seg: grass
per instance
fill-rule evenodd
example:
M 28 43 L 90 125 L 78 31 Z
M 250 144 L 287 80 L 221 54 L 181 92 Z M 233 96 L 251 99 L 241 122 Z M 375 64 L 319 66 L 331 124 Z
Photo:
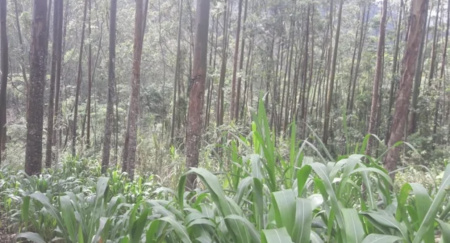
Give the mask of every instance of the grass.
M 297 141 L 296 136 L 296 125 L 292 123 L 286 152 L 275 147 L 275 138 L 269 127 L 262 103 L 252 125 L 250 136 L 233 136 L 228 146 L 223 146 L 223 163 L 219 163 L 222 172 L 214 173 L 204 168 L 193 168 L 179 178 L 176 186 L 169 188 L 159 185 L 152 176 L 129 181 L 126 175 L 112 168 L 107 175 L 101 175 L 98 162 L 69 157 L 61 169 L 46 172 L 39 177 L 32 177 L 4 168 L 0 172 L 0 211 L 6 213 L 13 225 L 12 230 L 19 232 L 16 239 L 36 242 L 223 242 L 343 242 L 377 242 L 434 243 L 438 238 L 440 242 L 450 242 L 450 165 L 446 167 L 436 184 L 426 185 L 403 182 L 396 191 L 392 181 L 377 159 L 368 158 L 369 163 L 364 162 L 366 157 L 360 153 L 340 157 L 339 161 L 334 161 L 324 147 L 317 148 L 307 141 Z M 200 183 L 195 191 L 185 191 L 186 174 L 196 174 Z M 365 150 L 363 141 L 359 151 Z

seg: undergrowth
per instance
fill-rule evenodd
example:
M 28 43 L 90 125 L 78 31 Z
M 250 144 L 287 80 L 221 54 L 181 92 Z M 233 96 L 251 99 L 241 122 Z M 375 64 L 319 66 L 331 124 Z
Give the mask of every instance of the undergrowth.
M 215 156 L 221 158 L 217 165 L 207 167 L 219 169 L 214 173 L 204 168 L 193 168 L 179 178 L 175 186 L 163 187 L 155 176 L 139 177 L 134 181 L 129 181 L 117 168 L 109 170 L 106 175 L 101 175 L 98 162 L 76 158 L 68 158 L 60 169 L 46 171 L 38 177 L 29 177 L 24 174 L 4 167 L 0 172 L 0 211 L 8 216 L 10 230 L 18 232 L 17 239 L 35 242 L 199 242 L 340 242 L 344 243 L 393 242 L 418 243 L 450 242 L 450 164 L 433 178 L 427 178 L 432 183 L 422 184 L 408 181 L 399 176 L 395 186 L 378 159 L 362 155 L 367 143 L 367 137 L 353 155 L 340 156 L 336 162 L 324 147 L 317 148 L 307 141 L 297 141 L 296 136 L 296 125 L 292 123 L 285 152 L 281 152 L 269 127 L 263 105 L 261 103 L 248 136 L 234 135 L 228 144 L 212 149 Z M 185 191 L 186 174 L 197 174 L 199 187 L 193 191 Z M 417 169 L 408 171 L 419 177 Z M 215 163 L 212 158 L 208 163 Z

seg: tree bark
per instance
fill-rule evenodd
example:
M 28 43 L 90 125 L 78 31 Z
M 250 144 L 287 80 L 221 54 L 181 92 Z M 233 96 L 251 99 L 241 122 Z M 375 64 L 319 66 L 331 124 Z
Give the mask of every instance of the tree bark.
M 379 98 L 380 100 L 380 83 L 382 83 L 383 75 L 382 76 L 383 70 L 384 55 L 385 41 L 385 34 L 387 14 L 387 0 L 383 0 L 383 4 L 382 15 L 380 24 L 378 45 L 376 67 L 375 76 L 373 85 L 372 94 L 371 112 L 370 114 L 368 132 L 370 134 L 375 134 L 377 125 L 377 117 L 382 114 L 378 114 L 378 110 L 380 105 Z M 373 140 L 370 135 L 369 139 L 368 144 L 366 148 L 366 155 L 371 155 L 371 152 Z
M 103 146 L 102 153 L 102 173 L 105 173 L 109 165 L 110 157 L 111 141 L 112 127 L 114 120 L 114 106 L 115 84 L 115 63 L 116 41 L 116 26 L 117 4 L 117 0 L 111 0 L 110 5 L 110 18 L 109 49 L 108 72 L 108 84 L 107 107 L 105 123 Z
M 31 41 L 30 50 L 30 81 L 29 94 L 27 102 L 27 136 L 25 158 L 25 172 L 29 175 L 41 174 L 42 164 L 42 144 L 43 122 L 43 104 L 45 84 L 46 69 L 48 42 L 48 29 L 46 21 L 47 9 L 47 0 L 35 0 L 34 3 Z
M 17 27 L 19 42 L 20 46 L 22 51 L 25 52 L 24 48 L 22 35 L 20 22 L 19 19 L 19 15 L 17 3 L 17 0 L 14 0 L 15 10 L 15 19 Z M 22 76 L 27 87 L 27 95 L 28 93 L 28 81 L 26 73 L 25 62 L 23 55 L 21 58 L 21 62 L 20 67 L 21 65 Z
M 81 39 L 79 53 L 78 68 L 77 75 L 76 92 L 75 96 L 74 113 L 73 119 L 72 138 L 72 146 L 71 148 L 72 152 L 72 156 L 76 156 L 76 149 L 77 131 L 78 109 L 79 100 L 82 78 L 82 65 L 83 49 L 84 45 L 85 29 L 87 10 L 88 3 L 86 2 L 89 0 L 85 0 L 84 4 L 83 23 L 82 22 Z
M 90 139 L 91 123 L 91 108 L 92 84 L 93 80 L 92 67 L 92 47 L 91 42 L 92 44 L 91 27 L 91 1 L 93 0 L 89 0 L 89 10 L 88 31 L 89 40 L 88 53 L 88 94 L 86 108 L 86 114 L 85 116 L 87 120 L 86 125 L 86 147 L 89 148 L 91 143 Z
M 241 90 L 242 74 L 244 62 L 244 58 L 245 40 L 245 25 L 247 17 L 248 4 L 248 0 L 245 0 L 244 14 L 243 25 L 241 45 L 241 51 L 239 65 L 239 72 L 240 74 L 237 81 L 236 99 L 235 106 L 235 114 L 234 116 L 237 121 L 239 118 L 239 113 Z
M 175 124 L 177 100 L 177 82 L 179 82 L 180 74 L 180 61 L 181 55 L 180 57 L 181 47 L 181 40 L 182 22 L 183 4 L 183 0 L 180 0 L 179 19 L 178 26 L 177 43 L 176 64 L 175 72 L 174 76 L 173 99 L 172 116 L 171 129 L 171 134 L 170 136 L 171 140 L 171 144 L 174 145 Z
M 7 26 L 6 20 L 7 14 L 7 5 L 6 0 L 2 0 L 0 3 L 0 41 L 1 55 L 0 59 L 1 65 L 0 70 L 1 68 L 1 76 L 0 99 L 0 166 L 2 162 L 2 157 L 6 142 L 6 104 L 7 100 L 6 99 L 7 91 L 8 67 L 8 49 Z
M 236 96 L 237 90 L 236 92 L 237 86 L 237 74 L 239 55 L 239 47 L 240 41 L 239 43 L 240 38 L 241 22 L 242 10 L 243 0 L 239 0 L 238 11 L 238 15 L 237 26 L 235 43 L 234 56 L 233 63 L 232 84 L 231 99 L 230 116 L 230 120 L 233 120 L 232 121 L 237 119 L 236 114 L 236 108 L 239 104 L 236 104 L 237 97 Z
M 219 126 L 223 124 L 224 111 L 224 87 L 226 71 L 227 63 L 227 59 L 228 37 L 228 4 L 227 0 L 225 0 L 224 8 L 223 27 L 223 32 L 222 39 L 223 37 L 222 50 L 222 58 L 221 69 L 220 73 L 218 90 L 217 109 L 217 126 Z
M 324 120 L 323 143 L 326 145 L 328 141 L 329 136 L 330 124 L 329 126 L 330 121 L 331 105 L 332 107 L 333 100 L 334 84 L 335 78 L 338 49 L 339 40 L 341 23 L 342 16 L 342 12 L 343 0 L 341 0 L 339 5 L 338 20 L 337 26 L 336 33 L 333 57 L 329 84 L 327 97 L 326 101 L 325 122 Z
M 418 58 L 419 47 L 421 42 L 424 31 L 423 28 L 426 21 L 427 7 L 428 0 L 412 0 L 411 5 L 407 44 L 403 60 L 402 71 L 402 76 L 395 104 L 395 110 L 391 132 L 391 133 L 388 145 L 390 148 L 384 161 L 384 165 L 389 172 L 393 172 L 395 170 L 399 156 L 399 148 L 392 148 L 392 146 L 403 138 L 410 100 L 414 75 Z M 394 178 L 394 173 L 390 175 Z
M 392 74 L 390 87 L 389 102 L 388 114 L 389 118 L 387 126 L 385 142 L 386 146 L 389 140 L 390 132 L 390 128 L 392 120 L 392 109 L 394 102 L 394 95 L 398 85 L 398 56 L 400 39 L 401 27 L 403 12 L 404 3 L 403 0 L 401 0 L 397 25 L 396 33 L 396 37 L 394 51 L 392 70 Z
M 62 35 L 62 28 L 63 6 L 63 0 L 55 1 L 54 7 L 53 26 L 53 38 L 52 53 L 51 74 L 50 79 L 49 98 L 48 109 L 47 132 L 46 155 L 45 166 L 50 169 L 52 162 L 52 148 L 54 144 L 53 142 L 54 120 L 55 120 L 54 113 L 55 106 L 54 105 L 55 82 L 58 73 L 61 74 L 57 70 L 59 65 L 61 61 Z
M 128 112 L 127 127 L 125 138 L 125 143 L 123 155 L 123 165 L 122 169 L 127 172 L 132 181 L 134 178 L 136 155 L 137 139 L 138 117 L 139 113 L 140 82 L 141 62 L 144 30 L 143 27 L 146 16 L 144 2 L 144 0 L 136 0 L 135 25 L 135 29 L 133 53 L 133 75 L 130 83 L 131 85 L 131 92 Z
M 197 0 L 196 32 L 194 46 L 194 59 L 192 77 L 189 98 L 188 119 L 186 133 L 186 168 L 198 167 L 199 151 L 201 141 L 202 123 L 202 116 L 206 74 L 207 66 L 207 53 L 209 20 L 210 4 L 210 0 Z M 195 174 L 190 174 L 187 179 L 186 187 L 191 190 L 195 188 Z
M 424 13 L 426 14 L 425 18 L 425 22 L 423 22 L 423 27 L 424 31 L 421 37 L 421 41 L 418 54 L 418 60 L 416 63 L 417 67 L 415 69 L 415 74 L 413 87 L 412 106 L 410 113 L 409 128 L 409 134 L 413 134 L 413 133 L 417 132 L 418 122 L 419 119 L 418 116 L 419 113 L 417 112 L 419 100 L 420 92 L 420 88 L 422 81 L 422 76 L 424 56 L 424 51 L 426 44 L 426 36 L 428 31 L 427 20 L 428 14 L 428 10 Z M 409 32 L 408 37 L 409 37 Z

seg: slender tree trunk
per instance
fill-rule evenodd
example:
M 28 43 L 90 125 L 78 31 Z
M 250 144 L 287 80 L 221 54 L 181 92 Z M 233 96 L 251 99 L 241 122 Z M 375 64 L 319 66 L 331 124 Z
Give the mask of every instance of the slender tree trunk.
M 6 105 L 7 99 L 6 101 L 7 89 L 7 81 L 9 72 L 8 71 L 8 49 L 7 26 L 6 20 L 7 14 L 7 5 L 6 0 L 2 0 L 0 3 L 0 42 L 1 54 L 0 59 L 1 65 L 0 70 L 1 68 L 1 76 L 0 99 L 0 166 L 2 162 L 2 157 L 6 142 Z
M 202 121 L 203 101 L 204 97 L 207 61 L 208 30 L 209 24 L 210 0 L 197 0 L 196 32 L 194 46 L 194 60 L 192 80 L 189 99 L 188 118 L 186 133 L 186 168 L 198 167 L 199 151 L 201 141 Z M 189 174 L 187 180 L 186 187 L 191 190 L 195 188 L 195 174 Z
M 105 173 L 109 165 L 110 156 L 111 140 L 112 127 L 114 119 L 114 105 L 115 83 L 115 67 L 116 33 L 116 24 L 117 4 L 117 0 L 111 0 L 110 5 L 110 18 L 109 49 L 108 72 L 108 88 L 107 109 L 106 113 L 104 139 L 103 143 L 102 156 L 102 173 Z
M 341 0 L 339 4 L 338 21 L 337 25 L 335 41 L 332 65 L 331 69 L 330 80 L 328 90 L 327 101 L 326 106 L 325 117 L 324 126 L 323 139 L 322 139 L 324 144 L 327 144 L 328 140 L 330 133 L 329 135 L 330 125 L 329 127 L 330 119 L 331 108 L 333 101 L 334 84 L 335 78 L 338 49 L 339 40 L 341 23 L 342 16 L 342 12 L 343 0 Z
M 180 0 L 179 19 L 178 27 L 177 44 L 176 65 L 174 77 L 173 102 L 172 112 L 171 133 L 171 142 L 172 146 L 174 144 L 175 124 L 177 100 L 177 82 L 179 82 L 180 74 L 180 64 L 181 40 L 182 22 L 183 4 L 183 0 Z
M 368 4 L 368 5 L 365 12 L 365 17 L 364 15 L 362 16 L 363 20 L 363 22 L 360 29 L 360 39 L 359 43 L 358 52 L 355 69 L 352 79 L 352 86 L 350 102 L 349 111 L 348 113 L 351 114 L 353 110 L 354 106 L 354 100 L 356 88 L 357 81 L 358 77 L 362 54 L 364 47 L 365 38 L 367 33 L 368 25 L 368 21 L 370 14 L 370 4 Z
M 306 18 L 307 16 L 305 35 L 305 50 L 302 68 L 303 68 L 302 73 L 302 86 L 301 107 L 301 114 L 300 119 L 302 123 L 306 124 L 307 102 L 309 94 L 309 90 L 308 79 L 311 80 L 312 76 L 308 78 L 308 65 L 310 65 L 311 67 L 312 63 L 308 64 L 309 50 L 310 21 L 311 9 L 311 5 L 308 5 L 307 13 Z M 305 134 L 305 128 L 302 124 L 301 129 L 302 134 Z
M 91 143 L 90 139 L 91 123 L 91 102 L 93 77 L 92 70 L 92 47 L 91 42 L 92 44 L 91 27 L 91 1 L 93 0 L 89 0 L 89 11 L 88 32 L 89 37 L 88 58 L 88 94 L 86 108 L 86 116 L 85 116 L 87 120 L 86 133 L 86 147 L 89 148 Z
M 20 45 L 21 51 L 25 53 L 25 52 L 22 35 L 21 31 L 21 27 L 19 19 L 19 15 L 17 3 L 17 0 L 14 0 L 15 10 L 15 19 L 17 27 L 19 43 Z M 26 93 L 28 96 L 28 91 L 29 85 L 26 73 L 26 66 L 25 62 L 24 55 L 21 56 L 21 60 L 20 67 L 21 65 L 22 76 L 26 85 L 26 89 L 27 89 Z
M 220 73 L 218 90 L 217 109 L 217 126 L 219 126 L 223 124 L 224 111 L 224 87 L 227 65 L 227 59 L 228 37 L 228 4 L 227 0 L 225 0 L 224 8 L 223 27 L 223 32 L 222 39 L 223 37 L 222 50 L 222 58 L 221 69 Z
M 84 4 L 83 23 L 82 22 L 81 39 L 79 53 L 78 68 L 77 75 L 76 92 L 75 96 L 74 113 L 73 119 L 72 138 L 72 146 L 71 148 L 72 152 L 72 156 L 76 156 L 76 150 L 77 130 L 78 108 L 80 92 L 82 79 L 82 65 L 83 49 L 84 45 L 85 29 L 86 22 L 87 8 L 88 4 L 87 1 L 89 0 L 85 0 Z
M 43 122 L 44 96 L 46 69 L 48 42 L 48 28 L 46 23 L 47 7 L 47 0 L 35 0 L 34 3 L 32 29 L 30 52 L 30 83 L 27 110 L 27 134 L 25 158 L 25 172 L 29 175 L 41 174 L 42 164 L 42 144 Z
M 355 41 L 351 64 L 350 77 L 347 96 L 347 105 L 346 103 L 347 114 L 349 114 L 349 110 L 351 94 L 352 86 L 353 82 L 352 81 L 353 76 L 355 67 L 355 62 L 357 51 L 359 48 L 359 42 L 360 36 L 362 33 L 359 28 L 364 24 L 365 12 L 365 4 L 364 7 L 362 11 L 360 10 L 362 18 L 361 19 L 357 28 L 355 36 Z
M 239 45 L 241 25 L 241 20 L 242 10 L 243 0 L 239 0 L 238 11 L 238 18 L 235 43 L 234 55 L 233 64 L 232 85 L 231 99 L 230 120 L 237 120 L 236 113 L 236 108 L 239 104 L 236 104 L 237 96 L 236 98 L 237 88 L 237 75 L 239 52 Z
M 210 56 L 209 65 L 212 66 L 212 71 L 215 75 L 216 70 L 216 66 L 218 37 L 218 31 L 219 21 L 218 17 L 216 18 L 213 17 L 213 30 L 214 34 L 211 35 L 212 39 L 211 41 L 211 45 Z M 205 130 L 208 126 L 209 127 L 211 116 L 211 110 L 212 102 L 214 91 L 214 81 L 215 79 L 214 76 L 210 77 L 210 84 L 208 87 L 208 95 L 206 103 L 207 103 L 206 111 L 205 126 Z
M 387 146 L 387 144 L 389 140 L 390 132 L 390 128 L 392 120 L 392 109 L 394 102 L 394 95 L 398 85 L 398 68 L 397 70 L 398 64 L 398 58 L 401 28 L 402 19 L 404 4 L 403 0 L 401 0 L 399 11 L 398 21 L 397 22 L 396 37 L 394 51 L 392 70 L 392 74 L 390 87 L 389 102 L 388 114 L 389 118 L 387 125 L 385 142 Z
M 244 14 L 242 36 L 241 51 L 239 65 L 239 72 L 240 74 L 237 81 L 236 99 L 235 108 L 235 119 L 238 120 L 239 118 L 239 112 L 240 102 L 241 90 L 242 74 L 244 62 L 244 58 L 245 40 L 246 40 L 245 35 L 245 25 L 247 17 L 248 4 L 248 0 L 245 0 Z
M 440 77 L 438 90 L 440 91 L 442 88 L 442 84 L 444 81 L 445 68 L 447 52 L 450 23 L 450 0 L 449 0 L 447 4 L 447 21 L 446 26 L 445 39 L 442 57 L 442 61 L 440 73 Z M 436 141 L 437 128 L 439 125 L 438 118 L 439 114 L 440 100 L 440 96 L 436 99 L 435 110 L 434 118 L 433 133 L 433 140 Z M 443 94 L 444 98 L 445 96 L 445 91 Z M 444 100 L 444 105 L 445 103 L 445 98 Z
M 435 17 L 433 35 L 433 41 L 431 55 L 431 63 L 430 65 L 428 85 L 431 86 L 436 70 L 436 60 L 437 50 L 436 52 L 437 46 L 437 38 L 438 32 L 437 34 L 439 22 L 441 0 L 438 0 L 437 5 L 436 15 Z
M 46 159 L 45 164 L 47 168 L 50 168 L 52 163 L 52 148 L 54 144 L 53 142 L 54 120 L 55 120 L 54 113 L 54 103 L 55 83 L 56 77 L 58 73 L 58 65 L 61 61 L 62 35 L 62 28 L 63 6 L 63 0 L 55 1 L 54 7 L 53 26 L 53 38 L 52 53 L 51 74 L 50 79 L 49 98 L 48 109 L 47 132 L 46 155 Z
M 392 125 L 390 138 L 388 146 L 391 147 L 403 138 L 410 100 L 414 75 L 417 64 L 419 48 L 424 32 L 423 28 L 426 21 L 428 0 L 412 0 L 411 5 L 407 44 L 403 60 L 403 65 L 402 76 L 395 104 L 395 111 Z M 388 152 L 384 162 L 386 169 L 391 172 L 395 170 L 399 156 L 399 147 L 395 148 L 391 148 Z M 390 175 L 394 178 L 394 173 Z
M 370 134 L 375 134 L 376 129 L 377 125 L 377 117 L 382 114 L 378 114 L 378 110 L 380 105 L 380 93 L 379 89 L 382 82 L 383 77 L 382 72 L 383 74 L 384 51 L 385 45 L 385 34 L 387 15 L 387 0 L 383 0 L 383 4 L 382 15 L 380 24 L 379 35 L 377 56 L 375 76 L 373 85 L 372 94 L 371 112 L 370 113 L 368 132 Z M 373 140 L 370 136 L 369 138 L 368 144 L 366 148 L 366 154 L 371 156 L 371 152 Z
M 421 41 L 419 49 L 418 57 L 418 61 L 416 63 L 417 67 L 415 69 L 414 86 L 412 101 L 412 108 L 410 112 L 409 129 L 409 134 L 413 134 L 413 133 L 417 132 L 418 122 L 418 117 L 419 113 L 417 112 L 419 100 L 420 92 L 420 88 L 422 81 L 422 76 L 424 56 L 425 41 L 428 30 L 427 23 L 428 14 L 428 10 L 424 13 L 426 14 L 425 18 L 425 22 L 423 22 L 423 27 L 424 29 L 423 34 L 421 37 Z M 409 33 L 408 36 L 409 39 Z
M 137 140 L 138 117 L 139 113 L 140 82 L 140 77 L 141 63 L 143 39 L 144 32 L 143 25 L 146 15 L 145 10 L 143 11 L 144 0 L 136 0 L 135 25 L 133 64 L 133 75 L 131 81 L 131 92 L 128 112 L 127 129 L 125 139 L 129 143 L 124 145 L 123 160 L 123 170 L 127 172 L 132 181 L 134 177 L 136 156 Z

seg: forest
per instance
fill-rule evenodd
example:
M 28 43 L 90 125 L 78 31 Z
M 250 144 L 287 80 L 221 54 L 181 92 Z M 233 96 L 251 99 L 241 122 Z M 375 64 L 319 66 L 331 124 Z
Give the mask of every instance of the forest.
M 217 242 L 318 243 L 450 243 L 450 81 L 449 60 L 450 0 L 73 0 L 0 0 L 0 242 L 125 243 Z

